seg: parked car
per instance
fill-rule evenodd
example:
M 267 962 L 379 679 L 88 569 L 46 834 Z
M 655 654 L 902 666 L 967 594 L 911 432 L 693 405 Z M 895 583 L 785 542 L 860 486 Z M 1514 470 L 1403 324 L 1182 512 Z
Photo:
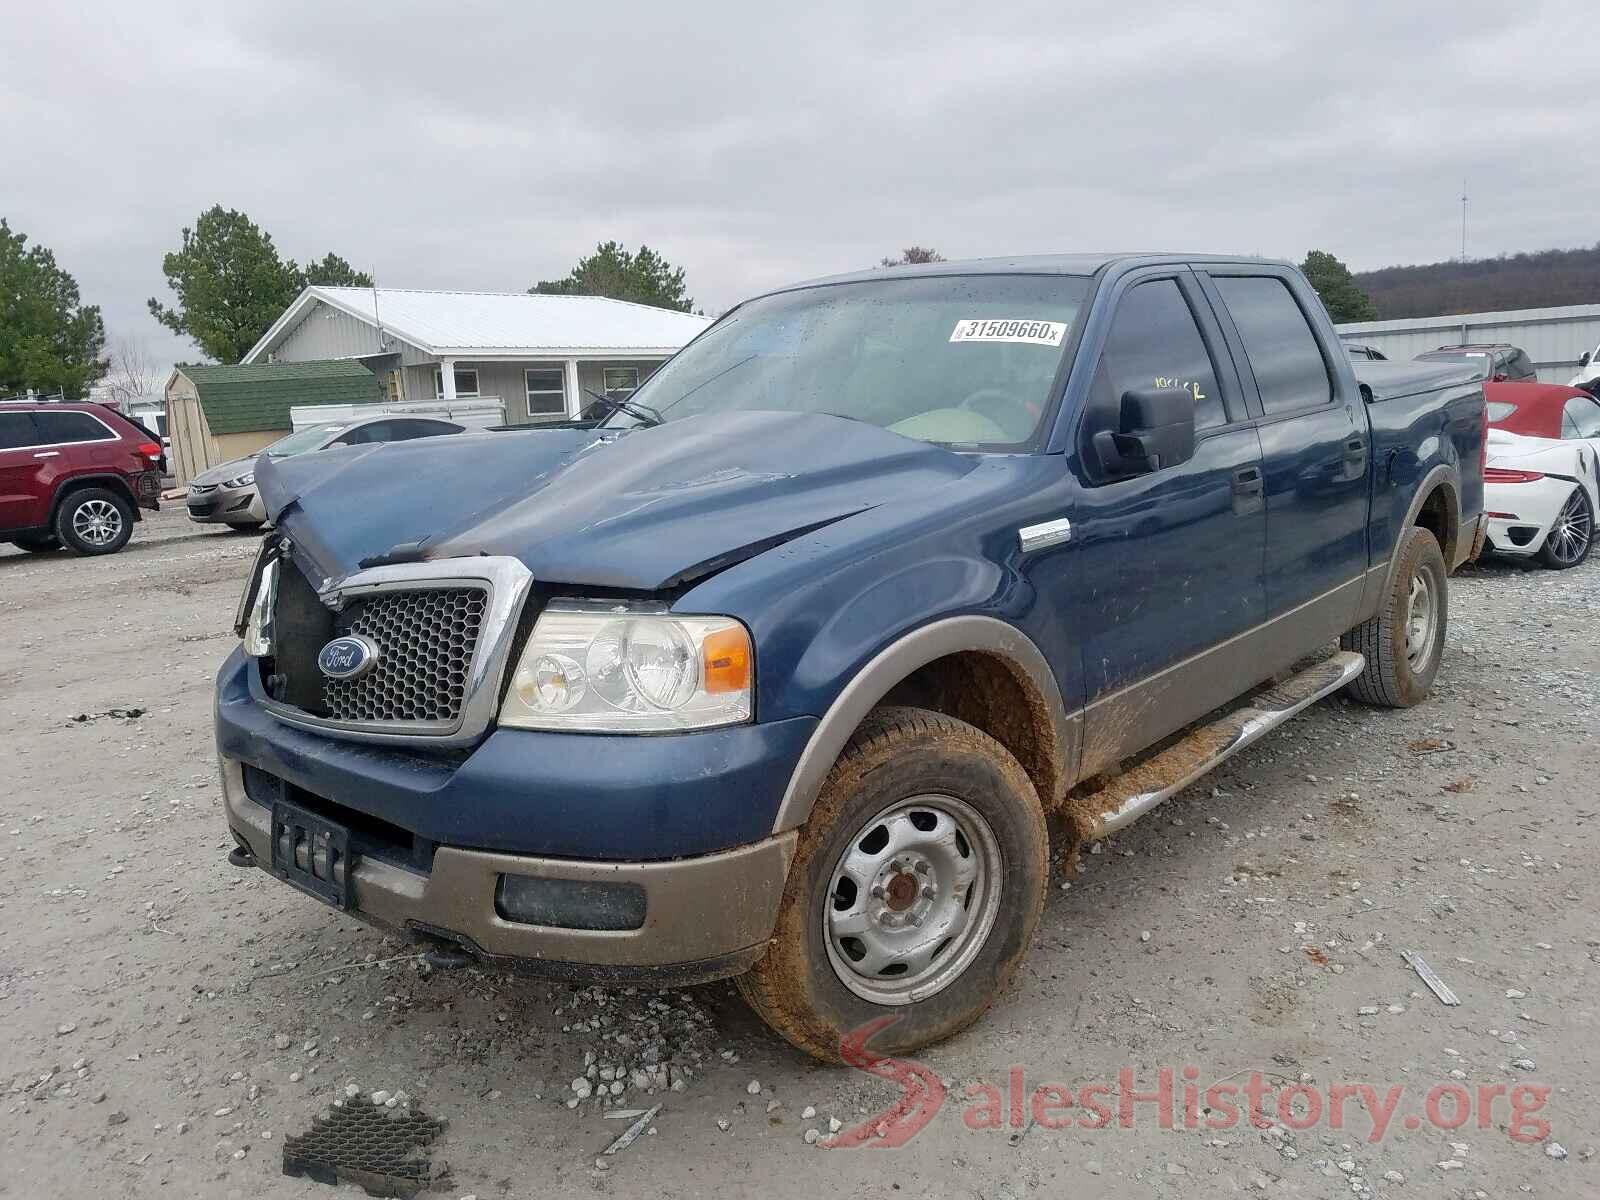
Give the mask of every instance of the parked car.
M 1582 388 L 1593 393 L 1600 392 L 1600 345 L 1592 351 L 1584 351 L 1580 356 L 1578 362 L 1579 370 L 1569 382 L 1571 386 Z
M 1586 561 L 1593 544 L 1595 516 L 1600 510 L 1600 400 L 1583 389 L 1558 385 L 1492 382 L 1485 387 L 1491 426 L 1485 475 L 1485 500 L 1488 548 L 1499 554 L 1536 559 L 1552 569 L 1569 569 Z
M 1525 352 L 1517 347 L 1502 343 L 1448 345 L 1416 356 L 1419 361 L 1451 362 L 1465 359 L 1472 362 L 1485 372 L 1486 380 L 1492 382 L 1519 381 L 1537 382 L 1537 370 Z
M 1376 347 L 1370 345 L 1348 342 L 1344 342 L 1345 351 L 1354 359 L 1374 361 L 1388 361 L 1388 356 Z
M 65 547 L 80 555 L 112 554 L 126 545 L 142 510 L 159 508 L 161 446 L 149 433 L 110 408 L 96 403 L 47 402 L 0 402 L 0 538 L 30 552 L 45 553 Z
M 226 524 L 239 529 L 257 529 L 268 519 L 255 484 L 255 468 L 260 458 L 279 459 L 337 446 L 348 446 L 408 440 L 463 432 L 464 425 L 438 418 L 383 414 L 352 421 L 318 424 L 295 431 L 253 455 L 238 458 L 203 471 L 190 482 L 185 500 L 191 520 L 204 524 Z
M 1360 383 L 1314 290 L 1292 265 L 1258 260 L 1081 256 L 930 264 L 795 285 L 740 304 L 675 356 L 599 427 L 262 461 L 257 482 L 274 522 L 240 604 L 240 645 L 218 675 L 216 734 L 235 864 L 257 866 L 330 905 L 462 957 L 572 979 L 678 984 L 729 976 L 776 1031 L 817 1058 L 839 1059 L 841 1039 L 877 1019 L 876 1049 L 908 1051 L 977 1020 L 1028 948 L 1048 886 L 1047 813 L 1061 818 L 1065 852 L 1127 824 L 1310 703 L 1342 687 L 1373 705 L 1412 706 L 1427 698 L 1447 636 L 1448 572 L 1468 555 L 1480 524 L 1485 402 L 1470 369 L 1365 363 Z

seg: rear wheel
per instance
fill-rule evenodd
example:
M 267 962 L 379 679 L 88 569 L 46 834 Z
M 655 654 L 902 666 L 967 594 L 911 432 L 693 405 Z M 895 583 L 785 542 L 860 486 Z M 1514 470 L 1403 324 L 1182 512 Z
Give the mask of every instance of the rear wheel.
M 1446 636 L 1448 612 L 1447 577 L 1442 551 L 1432 531 L 1412 526 L 1404 535 L 1390 589 L 1377 615 L 1340 637 L 1341 649 L 1361 652 L 1366 659 L 1366 669 L 1347 689 L 1364 703 L 1387 707 L 1409 707 L 1426 700 L 1441 659 Z
M 81 555 L 102 555 L 116 552 L 125 546 L 131 536 L 133 515 L 130 506 L 124 498 L 109 490 L 92 488 L 72 493 L 62 502 L 56 516 L 56 534 L 68 548 Z
M 915 708 L 882 708 L 870 715 L 836 763 L 800 836 L 768 953 L 737 983 L 743 996 L 770 1026 L 797 1047 L 824 1061 L 841 1060 L 841 1039 L 876 1018 L 894 1014 L 898 1019 L 871 1039 L 874 1052 L 906 1052 L 947 1037 L 977 1020 L 1003 988 L 1031 941 L 1042 907 L 1047 876 L 1047 835 L 1037 795 L 1021 765 L 991 737 L 954 718 Z
M 39 535 L 37 536 L 21 537 L 14 539 L 14 544 L 24 551 L 41 554 L 55 552 L 61 548 L 61 541 L 53 535 Z
M 1568 569 L 1579 565 L 1586 560 L 1592 547 L 1594 530 L 1594 512 L 1586 491 L 1581 485 L 1574 488 L 1548 533 L 1540 554 L 1541 561 L 1549 568 L 1559 570 Z

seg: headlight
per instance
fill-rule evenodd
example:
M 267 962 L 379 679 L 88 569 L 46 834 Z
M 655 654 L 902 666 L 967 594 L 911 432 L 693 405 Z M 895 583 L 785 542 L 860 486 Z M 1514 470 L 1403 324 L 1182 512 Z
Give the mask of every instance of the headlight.
M 262 568 L 255 596 L 248 610 L 243 638 L 243 649 L 246 654 L 253 657 L 262 657 L 272 654 L 272 612 L 274 605 L 278 564 L 277 559 L 270 559 Z
M 232 479 L 225 481 L 223 486 L 231 488 L 248 486 L 254 484 L 254 476 L 253 471 Z
M 724 617 L 667 615 L 661 608 L 603 602 L 557 601 L 543 610 L 516 666 L 499 718 L 502 725 L 535 729 L 610 732 L 650 732 L 704 728 L 748 721 L 752 714 L 753 656 L 748 633 L 740 622 Z

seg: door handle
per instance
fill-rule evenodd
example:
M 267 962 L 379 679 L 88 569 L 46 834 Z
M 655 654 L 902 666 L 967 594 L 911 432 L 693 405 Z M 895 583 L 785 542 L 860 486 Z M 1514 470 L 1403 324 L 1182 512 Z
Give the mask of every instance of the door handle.
M 1233 509 L 1236 515 L 1247 515 L 1261 510 L 1264 506 L 1264 479 L 1260 468 L 1253 465 L 1236 469 L 1232 476 Z
M 35 453 L 32 457 L 39 459 L 50 458 L 59 456 L 60 452 L 58 451 L 46 451 Z

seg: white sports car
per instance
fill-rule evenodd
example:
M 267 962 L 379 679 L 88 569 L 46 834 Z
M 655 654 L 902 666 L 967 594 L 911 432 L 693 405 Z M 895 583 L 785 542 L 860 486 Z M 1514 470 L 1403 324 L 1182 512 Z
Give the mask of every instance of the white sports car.
M 1538 559 L 1553 570 L 1579 566 L 1587 557 L 1594 541 L 1596 512 L 1600 510 L 1600 400 L 1576 388 L 1528 383 L 1486 384 L 1490 423 L 1485 472 L 1485 502 L 1488 549 L 1501 554 Z

